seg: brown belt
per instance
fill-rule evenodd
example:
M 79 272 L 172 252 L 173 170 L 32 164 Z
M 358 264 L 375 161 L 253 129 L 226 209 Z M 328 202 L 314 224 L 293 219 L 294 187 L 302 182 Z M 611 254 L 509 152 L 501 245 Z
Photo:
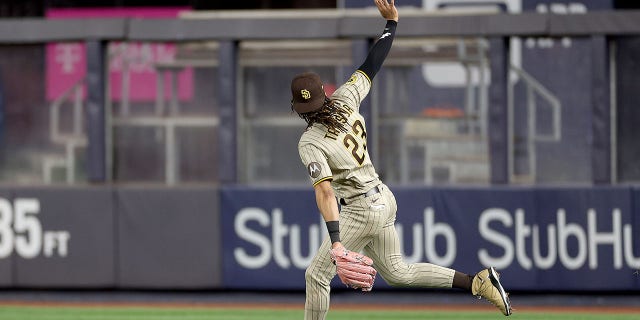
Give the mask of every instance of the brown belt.
M 369 197 L 376 194 L 381 192 L 382 190 L 383 189 L 379 186 L 376 186 L 374 187 L 365 193 L 360 195 L 355 196 L 348 198 L 341 198 L 339 199 L 339 203 L 342 205 L 348 205 L 347 201 L 345 200 L 356 198 L 356 197 L 364 195 L 364 197 Z

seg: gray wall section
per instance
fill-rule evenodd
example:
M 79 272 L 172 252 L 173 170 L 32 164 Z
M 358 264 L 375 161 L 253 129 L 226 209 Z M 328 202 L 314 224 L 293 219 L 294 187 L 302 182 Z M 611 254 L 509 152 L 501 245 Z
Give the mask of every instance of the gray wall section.
M 9 287 L 13 286 L 13 257 L 9 256 L 0 260 L 0 287 Z M 12 201 L 13 197 L 13 190 L 9 188 L 0 188 L 0 198 L 10 201 Z M 5 241 L 1 235 L 0 237 L 0 241 Z
M 47 232 L 67 231 L 70 236 L 67 245 L 67 256 L 60 256 L 55 249 L 54 254 L 47 257 L 43 246 L 40 254 L 32 258 L 22 258 L 17 250 L 13 254 L 15 260 L 14 283 L 16 287 L 56 287 L 60 288 L 109 287 L 115 285 L 114 250 L 114 219 L 112 205 L 112 193 L 110 188 L 33 188 L 15 189 L 14 198 L 38 199 L 40 206 L 39 213 L 34 215 L 41 223 L 45 241 Z
M 136 188 L 132 187 L 117 189 L 115 200 L 117 204 L 118 220 L 118 288 L 148 288 L 199 289 L 214 288 L 220 286 L 220 274 L 221 268 L 220 253 L 218 188 Z
M 32 245 L 37 238 L 42 246 L 36 246 L 31 249 L 20 248 L 15 240 L 11 256 L 0 259 L 0 288 L 129 288 L 152 289 L 200 289 L 219 288 L 221 284 L 221 246 L 218 189 L 214 187 L 170 188 L 163 187 L 153 188 L 70 187 L 60 188 L 38 187 L 10 188 L 0 188 L 0 197 L 9 201 L 12 221 L 11 238 L 28 239 Z M 41 225 L 39 236 L 33 237 L 33 232 L 24 232 L 15 224 L 17 220 L 28 221 L 30 225 Z M 36 205 L 20 218 L 16 218 L 16 198 Z M 60 234 L 69 236 L 67 241 L 60 240 Z M 5 241 L 4 235 L 0 233 L 0 241 Z M 60 242 L 66 243 L 66 250 L 59 251 L 65 245 Z
M 611 105 L 609 67 L 609 58 L 607 40 L 604 36 L 592 36 L 591 41 L 592 67 L 591 87 L 592 85 L 591 96 L 592 103 L 591 110 L 591 126 L 592 142 L 591 146 L 592 170 L 592 182 L 595 184 L 609 184 L 612 182 L 611 169 Z
M 219 75 L 216 81 L 219 89 L 217 98 L 219 107 L 220 124 L 218 128 L 219 142 L 218 147 L 218 156 L 219 160 L 218 175 L 221 182 L 236 182 L 238 169 L 236 165 L 237 161 L 236 155 L 238 146 L 237 141 L 237 117 L 236 113 L 239 108 L 238 102 L 236 98 L 237 94 L 237 73 L 238 49 L 239 43 L 232 41 L 225 41 L 219 43 L 219 60 L 228 62 L 219 65 L 218 68 Z
M 105 91 L 106 67 L 107 63 L 106 58 L 106 54 L 107 48 L 106 41 L 91 40 L 85 42 L 86 50 L 87 67 L 86 76 L 87 95 L 86 106 L 87 110 L 85 118 L 87 123 L 86 127 L 88 143 L 86 151 L 87 157 L 87 172 L 88 180 L 92 182 L 105 182 L 106 178 L 106 127 L 105 129 L 106 119 Z
M 489 99 L 488 122 L 491 124 L 488 129 L 490 157 L 490 180 L 492 184 L 505 184 L 509 183 L 508 161 L 508 101 L 507 93 L 504 89 L 508 81 L 509 69 L 508 63 L 509 43 L 505 38 L 490 38 L 490 52 L 491 84 L 489 90 Z
M 377 35 L 378 29 L 370 27 L 381 20 L 375 12 L 354 10 L 321 14 L 315 10 L 298 10 L 287 16 L 275 10 L 257 16 L 252 10 L 247 10 L 246 15 L 236 14 L 232 17 L 219 15 L 215 18 L 190 19 L 87 19 L 49 20 L 42 18 L 18 19 L 0 19 L 0 43 L 36 43 L 90 39 L 119 41 L 123 40 L 144 41 L 181 41 L 223 39 L 326 38 L 349 37 L 372 37 Z M 503 35 L 526 36 L 548 36 L 606 34 L 640 34 L 640 10 L 597 11 L 580 14 L 541 14 L 528 12 L 517 14 L 435 15 L 431 12 L 418 10 L 413 14 L 403 17 L 398 32 L 406 36 L 499 36 Z M 538 2 L 528 1 L 534 6 Z M 589 9 L 595 8 L 590 4 Z
M 126 36 L 127 32 L 128 19 L 67 19 L 49 20 L 42 18 L 7 18 L 5 19 L 0 19 L 0 41 L 7 43 L 35 43 L 51 41 L 68 41 L 90 39 L 122 39 Z
M 616 134 L 617 138 L 617 153 L 616 157 L 617 161 L 616 165 L 617 169 L 617 180 L 621 182 L 627 182 L 640 181 L 640 167 L 637 160 L 640 159 L 640 144 L 637 137 L 640 137 L 640 127 L 637 120 L 640 119 L 640 108 L 638 108 L 638 92 L 640 92 L 640 51 L 640 37 L 616 38 L 616 84 L 614 95 L 615 94 L 617 98 Z

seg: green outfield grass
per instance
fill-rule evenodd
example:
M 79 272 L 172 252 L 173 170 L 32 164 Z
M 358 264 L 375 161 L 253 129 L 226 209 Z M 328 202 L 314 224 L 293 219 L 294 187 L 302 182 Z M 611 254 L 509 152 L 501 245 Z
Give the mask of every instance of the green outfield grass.
M 251 309 L 177 308 L 160 307 L 156 308 L 128 307 L 48 307 L 26 306 L 1 306 L 0 311 L 0 319 L 7 320 L 137 320 L 198 320 L 205 319 L 228 320 L 300 320 L 303 316 L 303 310 Z M 501 315 L 494 312 L 480 312 L 462 311 L 458 312 L 432 311 L 383 311 L 379 310 L 371 311 L 360 311 L 332 310 L 328 316 L 328 320 L 358 320 L 362 319 L 371 320 L 383 320 L 454 319 L 470 319 L 474 320 L 495 319 L 506 319 Z M 638 319 L 639 314 L 604 314 L 582 313 L 541 313 L 527 311 L 516 313 L 507 319 L 524 319 L 567 320 L 578 319 L 585 320 L 600 319 L 623 320 Z

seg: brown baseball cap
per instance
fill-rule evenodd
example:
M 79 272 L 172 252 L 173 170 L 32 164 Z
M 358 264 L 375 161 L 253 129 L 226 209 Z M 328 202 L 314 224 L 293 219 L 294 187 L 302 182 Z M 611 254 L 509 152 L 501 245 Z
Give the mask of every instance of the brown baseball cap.
M 292 108 L 299 114 L 316 111 L 322 107 L 326 97 L 322 82 L 318 74 L 311 72 L 304 72 L 306 73 L 299 74 L 294 77 L 291 84 L 292 98 Z

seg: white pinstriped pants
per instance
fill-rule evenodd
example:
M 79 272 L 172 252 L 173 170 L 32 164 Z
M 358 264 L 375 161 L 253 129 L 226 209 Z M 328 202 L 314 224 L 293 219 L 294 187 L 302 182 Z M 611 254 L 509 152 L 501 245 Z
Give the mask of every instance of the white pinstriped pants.
M 381 184 L 382 192 L 368 197 L 360 196 L 351 200 L 346 206 L 342 206 L 340 214 L 340 226 L 342 243 L 349 251 L 362 252 L 373 259 L 375 268 L 384 280 L 390 285 L 396 287 L 451 288 L 455 270 L 428 263 L 407 264 L 403 260 L 398 236 L 394 225 L 396 217 L 397 206 L 395 198 L 387 186 Z M 331 244 L 327 237 L 320 247 L 318 252 L 305 272 L 306 287 L 305 320 L 324 320 L 329 308 L 330 298 L 330 282 L 336 274 L 335 266 L 331 262 L 329 253 Z

